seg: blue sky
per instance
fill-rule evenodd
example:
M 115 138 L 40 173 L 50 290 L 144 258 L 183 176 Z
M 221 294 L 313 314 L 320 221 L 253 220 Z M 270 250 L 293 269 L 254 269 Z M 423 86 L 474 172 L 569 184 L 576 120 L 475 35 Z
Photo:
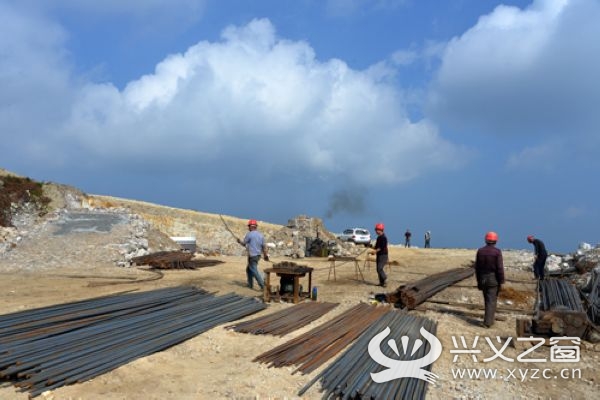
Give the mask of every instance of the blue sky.
M 502 248 L 530 248 L 524 237 L 531 233 L 543 239 L 552 252 L 570 252 L 582 241 L 598 244 L 600 120 L 600 3 L 596 0 L 545 0 L 523 1 L 461 0 L 452 1 L 412 0 L 272 0 L 266 1 L 154 0 L 108 1 L 52 0 L 0 0 L 0 166 L 32 178 L 74 185 L 89 193 L 114 195 L 184 208 L 281 223 L 298 214 L 322 217 L 330 231 L 384 222 L 391 242 L 400 243 L 405 229 L 410 228 L 419 247 L 425 230 L 431 230 L 433 247 L 479 247 L 486 230 L 497 230 Z

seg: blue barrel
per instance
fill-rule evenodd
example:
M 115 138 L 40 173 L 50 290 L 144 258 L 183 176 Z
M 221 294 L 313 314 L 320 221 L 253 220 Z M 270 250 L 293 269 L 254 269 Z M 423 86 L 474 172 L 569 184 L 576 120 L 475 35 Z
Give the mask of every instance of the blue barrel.
M 317 292 L 317 287 L 313 287 L 312 290 L 312 295 L 311 297 L 313 301 L 316 301 L 317 300 L 317 296 L 318 290 Z

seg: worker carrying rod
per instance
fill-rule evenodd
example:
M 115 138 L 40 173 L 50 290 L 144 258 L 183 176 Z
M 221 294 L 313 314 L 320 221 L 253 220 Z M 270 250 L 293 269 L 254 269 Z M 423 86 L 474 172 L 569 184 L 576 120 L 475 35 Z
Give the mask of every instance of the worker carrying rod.
M 246 269 L 248 287 L 252 289 L 253 287 L 253 278 L 255 278 L 262 291 L 264 288 L 264 279 L 258 268 L 258 263 L 262 253 L 266 261 L 269 261 L 268 252 L 264 237 L 257 229 L 257 221 L 253 219 L 248 221 L 248 228 L 249 232 L 245 235 L 244 239 L 237 239 L 238 243 L 246 247 L 248 254 L 248 261 Z

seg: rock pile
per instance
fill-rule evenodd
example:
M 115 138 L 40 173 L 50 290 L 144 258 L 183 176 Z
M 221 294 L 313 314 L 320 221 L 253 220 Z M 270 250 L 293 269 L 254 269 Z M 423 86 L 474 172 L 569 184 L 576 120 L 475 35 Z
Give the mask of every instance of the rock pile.
M 548 275 L 555 275 L 568 274 L 576 272 L 582 274 L 590 271 L 595 267 L 600 264 L 600 244 L 594 247 L 586 243 L 582 243 L 574 253 L 562 255 L 554 254 L 549 254 L 547 259 L 545 268 Z M 534 260 L 534 252 L 527 250 L 511 250 L 505 252 L 505 267 L 525 271 L 532 271 L 532 267 Z
M 594 247 L 586 243 L 582 243 L 577 251 L 573 257 L 574 267 L 581 273 L 588 272 L 600 265 L 600 243 Z
M 554 275 L 567 274 L 577 272 L 581 274 L 586 274 L 600 264 L 600 244 L 594 247 L 586 243 L 581 243 L 577 251 L 571 254 L 561 255 L 549 255 L 546 264 L 546 270 L 549 275 Z
M 132 259 L 150 254 L 150 252 L 179 250 L 179 246 L 165 235 L 154 230 L 146 220 L 124 208 L 84 208 L 76 211 L 62 211 L 62 217 L 54 223 L 67 228 L 62 230 L 68 230 L 75 226 L 75 230 L 86 232 L 114 233 L 111 248 L 115 251 L 111 260 L 114 264 L 120 267 L 128 267 L 132 265 Z M 120 228 L 117 234 L 113 229 L 117 224 Z
M 572 255 L 556 255 L 550 254 L 547 259 L 545 268 L 547 275 L 558 275 L 570 273 L 577 271 L 574 266 L 574 259 Z
M 545 267 L 547 276 L 561 276 L 565 275 L 584 293 L 589 293 L 592 289 L 592 271 L 600 269 L 600 245 L 592 246 L 586 243 L 582 243 L 576 251 L 570 254 L 562 255 L 549 255 Z M 524 264 L 530 271 L 533 258 L 532 258 L 528 265 Z
M 586 243 L 582 243 L 575 252 L 563 255 L 551 254 L 548 256 L 545 267 L 547 276 L 568 276 L 571 281 L 584 293 L 589 293 L 593 289 L 592 278 L 592 270 L 600 270 L 600 244 L 595 246 Z M 509 269 L 512 268 L 524 271 L 531 272 L 534 259 L 534 255 L 532 251 L 518 250 L 505 251 L 505 267 Z
M 534 259 L 533 253 L 531 251 L 521 250 L 511 250 L 509 251 L 504 251 L 504 264 L 505 268 L 510 269 L 514 269 L 522 271 L 532 271 L 532 267 Z
M 321 219 L 316 217 L 309 217 L 304 215 L 300 215 L 288 220 L 286 226 L 266 237 L 271 254 L 296 258 L 303 258 L 307 253 L 307 245 L 310 249 L 312 243 L 318 239 L 324 242 L 327 248 L 329 254 L 334 254 L 340 256 L 348 256 L 358 253 L 360 248 L 352 243 L 342 242 L 337 239 L 335 235 L 326 229 Z
M 128 230 L 129 236 L 124 243 L 118 244 L 118 252 L 121 257 L 115 260 L 114 261 L 117 266 L 126 267 L 131 265 L 131 260 L 136 257 L 140 257 L 150 254 L 149 247 L 148 235 L 149 223 L 136 214 L 123 213 L 122 215 L 126 218 L 125 222 L 129 229 Z

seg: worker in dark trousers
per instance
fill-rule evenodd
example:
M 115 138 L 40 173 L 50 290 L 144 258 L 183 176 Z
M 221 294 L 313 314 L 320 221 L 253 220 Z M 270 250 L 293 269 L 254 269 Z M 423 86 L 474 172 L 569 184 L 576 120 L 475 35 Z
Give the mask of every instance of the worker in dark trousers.
M 384 270 L 385 266 L 388 262 L 388 241 L 386 236 L 384 233 L 384 223 L 377 223 L 375 226 L 375 230 L 377 237 L 374 247 L 370 254 L 376 254 L 376 267 L 379 280 L 379 286 L 385 287 L 386 283 L 387 277 Z
M 497 301 L 497 296 L 501 289 L 501 285 L 505 282 L 504 276 L 503 259 L 501 250 L 495 247 L 499 236 L 494 232 L 488 232 L 485 236 L 485 246 L 478 249 L 476 256 L 475 269 L 477 281 L 478 289 L 482 291 L 485 305 L 485 312 L 483 325 L 488 328 L 494 324 Z
M 404 235 L 405 237 L 405 247 L 411 247 L 411 243 L 410 242 L 412 234 L 409 229 L 407 229 Z
M 431 232 L 427 230 L 424 236 L 425 244 L 424 243 L 424 248 L 430 248 Z
M 547 253 L 544 242 L 536 238 L 532 235 L 530 235 L 526 238 L 528 242 L 534 245 L 535 257 L 533 268 L 534 275 L 536 279 L 544 280 L 545 275 L 545 266 L 547 257 Z

